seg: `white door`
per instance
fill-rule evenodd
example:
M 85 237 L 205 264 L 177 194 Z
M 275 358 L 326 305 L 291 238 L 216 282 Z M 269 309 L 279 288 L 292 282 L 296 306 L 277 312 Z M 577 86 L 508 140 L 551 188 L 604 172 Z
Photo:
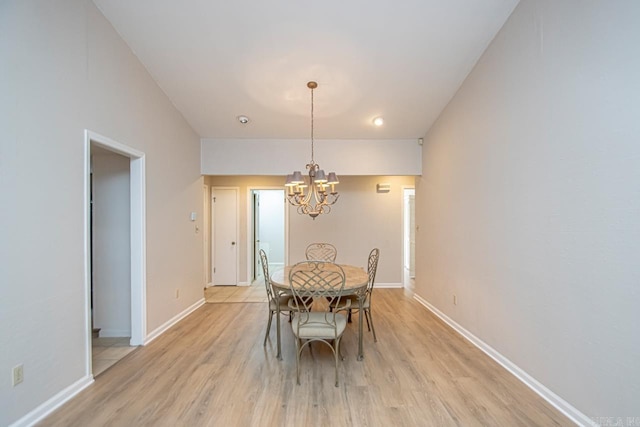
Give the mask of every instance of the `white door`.
M 204 263 L 204 288 L 211 284 L 211 259 L 210 232 L 209 228 L 210 224 L 210 202 L 211 200 L 209 192 L 209 185 L 203 185 L 203 217 L 202 221 L 203 227 L 203 241 L 204 249 L 203 247 Z
M 238 217 L 238 190 L 234 188 L 212 188 L 212 207 L 213 225 L 212 230 L 213 254 L 213 285 L 237 285 L 238 242 L 237 237 L 238 229 L 237 225 Z

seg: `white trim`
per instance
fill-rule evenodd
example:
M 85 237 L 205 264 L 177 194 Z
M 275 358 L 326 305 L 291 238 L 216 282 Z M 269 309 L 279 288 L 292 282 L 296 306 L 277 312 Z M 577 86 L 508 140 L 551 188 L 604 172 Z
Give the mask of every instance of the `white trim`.
M 195 303 L 160 326 L 150 333 L 146 338 L 144 345 L 148 344 L 157 338 L 163 333 L 183 319 L 206 303 L 204 297 Z
M 84 298 L 85 336 L 84 348 L 85 350 L 85 369 L 84 376 L 92 376 L 92 332 L 91 309 L 91 253 L 90 230 L 91 225 L 90 221 L 91 179 L 91 173 L 90 140 L 89 131 L 85 130 L 84 157 L 84 201 L 83 205 L 84 231 L 84 278 Z
M 143 345 L 145 335 L 147 331 L 146 317 L 146 164 L 144 155 L 137 158 L 132 158 L 130 167 L 131 215 L 131 302 L 132 313 L 131 326 L 131 335 L 130 346 Z
M 129 158 L 130 162 L 130 208 L 131 286 L 131 336 L 130 345 L 135 346 L 143 344 L 146 331 L 146 189 L 146 172 L 145 153 L 86 129 L 85 130 L 85 201 L 84 205 L 85 223 L 85 300 L 87 301 L 85 314 L 87 329 L 86 355 L 87 375 L 91 374 L 91 342 L 90 281 L 90 214 L 89 209 L 90 191 L 91 143 Z
M 211 282 L 211 275 L 212 271 L 211 266 L 211 235 L 210 231 L 211 221 L 211 197 L 210 186 L 205 183 L 203 184 L 204 200 L 202 224 L 203 232 L 204 272 L 204 288 L 208 287 Z
M 402 240 L 401 244 L 402 250 L 402 266 L 403 276 L 405 269 L 408 270 L 410 275 L 410 265 L 404 265 L 407 257 L 407 245 L 405 232 L 408 227 L 407 221 L 406 202 L 405 198 L 406 196 L 406 190 L 413 190 L 414 198 L 415 201 L 415 185 L 412 186 L 405 185 L 401 186 L 402 202 L 402 210 L 401 208 L 402 216 Z M 412 275 L 410 278 L 414 278 Z M 414 209 L 415 211 L 415 204 Z
M 118 142 L 107 137 L 86 129 L 85 130 L 85 141 L 87 140 L 92 141 L 98 145 L 112 152 L 131 158 L 141 158 L 145 156 L 145 153 Z
M 130 337 L 131 331 L 129 330 L 107 329 L 101 328 L 99 332 L 99 337 Z
M 42 420 L 94 382 L 93 375 L 87 375 L 61 391 L 9 426 L 14 427 L 32 426 Z
M 403 283 L 381 283 L 375 282 L 374 287 L 375 288 L 402 288 L 404 287 Z
M 414 293 L 414 299 L 438 317 L 472 344 L 481 350 L 536 393 L 552 405 L 566 416 L 572 421 L 579 425 L 596 426 L 595 422 L 535 379 L 522 369 L 477 337 L 443 313 L 425 299 Z

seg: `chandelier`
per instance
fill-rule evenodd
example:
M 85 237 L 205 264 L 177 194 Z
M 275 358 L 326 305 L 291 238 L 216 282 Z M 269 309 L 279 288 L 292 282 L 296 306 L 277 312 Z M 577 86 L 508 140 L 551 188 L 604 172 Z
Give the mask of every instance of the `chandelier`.
M 340 183 L 334 171 L 327 175 L 314 160 L 314 112 L 313 91 L 318 86 L 316 82 L 310 81 L 306 85 L 311 91 L 311 162 L 306 165 L 308 172 L 308 180 L 304 179 L 300 171 L 295 171 L 291 174 L 287 175 L 285 185 L 288 189 L 287 198 L 290 204 L 296 207 L 299 214 L 308 215 L 314 219 L 320 214 L 328 214 L 331 210 L 331 205 L 335 204 L 338 199 L 339 195 L 335 190 L 335 185 Z M 330 186 L 330 193 L 328 190 Z

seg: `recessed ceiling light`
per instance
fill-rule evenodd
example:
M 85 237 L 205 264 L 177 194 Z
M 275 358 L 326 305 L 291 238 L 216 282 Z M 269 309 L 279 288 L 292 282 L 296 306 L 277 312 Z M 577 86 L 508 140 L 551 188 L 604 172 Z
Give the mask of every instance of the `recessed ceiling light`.
M 237 119 L 241 124 L 245 124 L 249 123 L 250 119 L 247 116 L 241 115 L 237 117 Z
M 377 126 L 382 126 L 384 123 L 384 119 L 381 117 L 377 117 L 373 119 L 373 124 Z

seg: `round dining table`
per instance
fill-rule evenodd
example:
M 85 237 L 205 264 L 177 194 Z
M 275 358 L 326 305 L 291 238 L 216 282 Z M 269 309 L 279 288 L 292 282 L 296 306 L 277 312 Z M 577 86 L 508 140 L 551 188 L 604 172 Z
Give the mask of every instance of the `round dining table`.
M 355 266 L 343 264 L 338 264 L 345 273 L 345 285 L 342 294 L 344 296 L 356 296 L 358 300 L 358 308 L 359 312 L 358 319 L 358 328 L 359 332 L 358 341 L 358 360 L 363 360 L 363 338 L 362 305 L 364 301 L 368 282 L 368 274 L 363 268 Z M 291 295 L 292 293 L 289 277 L 289 272 L 292 266 L 287 266 L 277 270 L 272 273 L 270 278 L 273 289 L 280 295 Z M 277 358 L 281 359 L 280 320 L 279 311 L 278 309 L 277 322 Z

